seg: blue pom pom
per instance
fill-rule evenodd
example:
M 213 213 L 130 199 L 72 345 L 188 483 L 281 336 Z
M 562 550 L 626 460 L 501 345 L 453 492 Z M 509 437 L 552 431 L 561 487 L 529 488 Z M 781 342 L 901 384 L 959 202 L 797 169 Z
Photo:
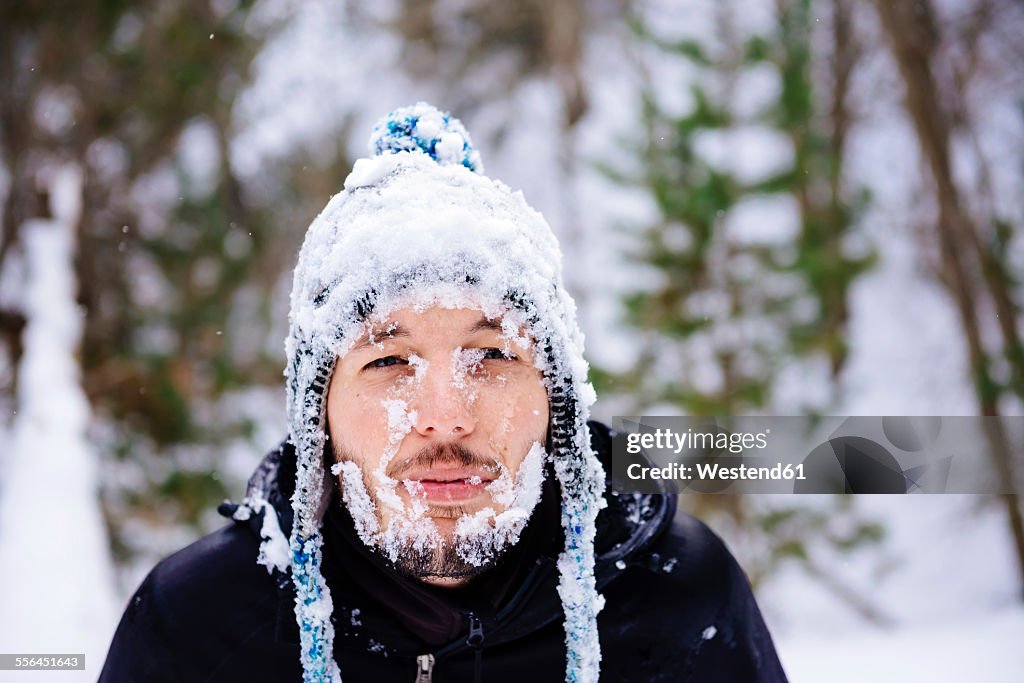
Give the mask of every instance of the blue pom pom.
M 483 167 L 479 154 L 473 146 L 469 134 L 459 120 L 425 102 L 420 102 L 412 106 L 396 109 L 378 122 L 374 128 L 369 144 L 371 152 L 378 156 L 389 152 L 412 151 L 418 150 L 428 155 L 441 165 L 460 165 L 478 173 L 483 173 Z

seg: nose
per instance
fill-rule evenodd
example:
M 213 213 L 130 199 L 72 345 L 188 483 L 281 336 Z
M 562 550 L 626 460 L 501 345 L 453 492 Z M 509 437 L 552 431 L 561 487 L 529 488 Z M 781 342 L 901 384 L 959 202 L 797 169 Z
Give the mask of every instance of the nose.
M 416 413 L 414 428 L 420 436 L 446 438 L 467 436 L 474 431 L 475 420 L 466 395 L 468 387 L 459 388 L 455 385 L 450 369 L 446 363 L 434 363 L 428 368 L 421 380 L 413 408 Z

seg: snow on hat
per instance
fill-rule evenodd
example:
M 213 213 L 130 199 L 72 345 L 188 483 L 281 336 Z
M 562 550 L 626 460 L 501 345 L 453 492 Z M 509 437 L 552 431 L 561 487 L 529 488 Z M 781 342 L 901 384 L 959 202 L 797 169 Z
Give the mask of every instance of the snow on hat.
M 423 102 L 393 111 L 375 126 L 370 142 L 371 157 L 357 160 L 344 186 L 309 227 L 296 266 L 291 296 L 290 331 L 286 341 L 288 422 L 298 459 L 290 556 L 305 682 L 340 681 L 340 671 L 332 657 L 333 637 L 331 593 L 320 572 L 322 539 L 320 527 L 330 494 L 322 458 L 326 440 L 326 395 L 337 358 L 344 356 L 361 335 L 369 314 L 382 315 L 401 306 L 413 294 L 418 304 L 428 302 L 479 307 L 490 317 L 514 314 L 535 341 L 549 398 L 551 454 L 561 489 L 565 547 L 558 560 L 567 652 L 566 681 L 597 681 L 600 657 L 596 617 L 604 601 L 595 588 L 593 547 L 597 512 L 603 505 L 604 472 L 591 450 L 587 420 L 594 395 L 582 354 L 584 341 L 575 319 L 575 306 L 561 282 L 561 255 L 555 237 L 543 217 L 526 203 L 523 194 L 483 175 L 481 160 L 461 122 Z

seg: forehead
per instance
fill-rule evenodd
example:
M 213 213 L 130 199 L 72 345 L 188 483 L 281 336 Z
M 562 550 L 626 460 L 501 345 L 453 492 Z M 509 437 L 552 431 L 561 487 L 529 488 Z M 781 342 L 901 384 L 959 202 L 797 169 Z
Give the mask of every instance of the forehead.
M 520 326 L 513 321 L 502 316 L 490 318 L 479 308 L 448 308 L 436 305 L 427 307 L 405 307 L 368 321 L 361 336 L 351 350 L 356 350 L 386 340 L 413 339 L 419 341 L 435 339 L 439 341 L 448 340 L 459 340 L 477 335 L 505 335 L 520 336 Z

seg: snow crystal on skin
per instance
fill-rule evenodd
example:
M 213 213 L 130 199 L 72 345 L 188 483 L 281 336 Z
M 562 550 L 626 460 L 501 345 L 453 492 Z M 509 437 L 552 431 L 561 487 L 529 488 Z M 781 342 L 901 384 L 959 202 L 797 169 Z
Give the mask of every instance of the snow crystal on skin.
M 379 534 L 375 542 L 375 546 L 382 550 L 391 562 L 397 562 L 400 554 L 409 548 L 418 553 L 426 553 L 439 545 L 440 533 L 436 525 L 432 519 L 424 515 L 425 507 L 415 506 L 404 514 L 397 514 L 390 519 L 387 527 L 383 533 Z
M 521 315 L 515 315 L 513 311 L 501 319 L 502 337 L 505 343 L 504 352 L 509 353 L 512 345 L 517 345 L 528 348 L 533 346 L 533 342 L 524 333 L 525 325 Z
M 413 424 L 416 416 L 415 411 L 410 411 L 406 402 L 400 399 L 386 399 L 381 401 L 381 405 L 386 411 L 388 420 L 389 440 L 392 443 L 399 441 L 413 428 Z
M 376 491 L 390 507 L 402 507 L 395 491 L 398 482 L 386 475 L 387 468 L 397 453 L 406 435 L 412 431 L 418 418 L 417 411 L 409 409 L 408 404 L 417 386 L 421 383 L 429 362 L 412 353 L 408 360 L 415 373 L 409 377 L 403 377 L 396 386 L 389 391 L 390 398 L 382 400 L 380 404 L 387 414 L 388 444 L 373 474 L 381 488 Z
M 414 369 L 413 381 L 416 383 L 421 383 L 429 366 L 428 361 L 415 354 L 410 354 L 408 361 L 409 365 Z M 415 413 L 413 411 L 411 419 L 414 423 L 415 419 Z
M 493 500 L 506 509 L 500 514 L 489 508 L 459 519 L 451 539 L 459 554 L 465 561 L 478 566 L 488 561 L 503 548 L 515 543 L 539 500 L 543 477 L 543 461 L 546 455 L 540 443 L 534 443 L 524 460 L 514 481 L 509 469 L 499 462 L 500 476 L 486 487 Z M 379 548 L 394 562 L 405 548 L 425 549 L 443 546 L 446 542 L 433 520 L 425 516 L 427 508 L 420 498 L 423 486 L 417 482 L 402 482 L 412 499 L 408 505 L 397 493 L 397 481 L 386 475 L 386 469 L 396 455 L 402 441 L 412 428 L 415 415 L 404 398 L 389 398 L 380 402 L 388 418 L 389 444 L 373 474 L 377 484 L 375 494 L 391 513 L 385 529 L 366 534 L 365 542 Z M 465 390 L 479 382 L 485 350 L 456 348 L 451 357 L 451 382 L 454 387 Z M 411 393 L 423 378 L 428 364 L 424 359 L 410 355 L 409 363 L 415 368 L 415 375 L 394 390 L 392 395 L 412 398 Z M 406 299 L 405 303 L 418 307 L 435 302 L 431 299 L 416 297 Z M 345 482 L 346 488 L 361 489 L 359 496 L 369 498 L 362 482 Z M 502 423 L 504 435 L 511 432 L 510 416 L 506 415 Z M 370 507 L 361 506 L 354 514 L 377 514 Z M 463 400 L 474 401 L 477 391 L 463 392 Z M 505 336 L 504 344 L 507 350 L 512 343 Z M 518 333 L 520 326 L 513 323 L 512 328 Z M 371 526 L 365 521 L 361 526 L 367 529 Z M 518 343 L 525 343 L 522 337 L 517 337 Z
M 350 624 L 354 627 L 358 627 L 363 625 L 359 617 L 362 611 L 358 608 L 352 608 L 350 615 Z
M 406 508 L 395 490 L 381 486 L 376 489 L 377 496 L 387 505 L 394 508 L 395 512 L 388 522 L 387 528 L 382 531 L 377 515 L 377 511 L 370 496 L 359 467 L 355 462 L 347 461 L 339 468 L 342 474 L 343 490 L 343 499 L 355 523 L 357 533 L 365 545 L 378 548 L 393 562 L 397 561 L 400 552 L 410 546 L 418 550 L 433 548 L 440 533 L 432 520 L 425 516 L 426 506 L 421 500 L 414 499 L 410 508 Z
M 435 545 L 439 532 L 434 521 L 424 515 L 428 507 L 420 497 L 414 495 L 410 505 L 406 506 L 397 489 L 399 482 L 386 474 L 387 468 L 396 455 L 405 436 L 412 430 L 417 412 L 409 410 L 405 398 L 384 399 L 381 403 L 388 415 L 388 445 L 372 475 L 376 482 L 375 493 L 379 501 L 390 510 L 391 514 L 385 529 L 381 530 L 376 516 L 377 510 L 364 505 L 355 511 L 349 511 L 354 515 L 373 515 L 372 526 L 369 518 L 357 522 L 366 530 L 374 527 L 375 531 L 359 535 L 366 545 L 380 548 L 392 562 L 397 561 L 399 554 L 409 546 L 417 550 L 429 549 Z M 411 397 L 410 393 L 422 379 L 428 365 L 425 360 L 416 356 L 411 356 L 410 363 L 415 369 L 415 374 L 400 386 L 395 388 L 393 395 Z M 359 468 L 355 466 L 351 476 L 345 479 L 345 486 L 354 490 L 357 497 L 371 500 Z M 422 485 L 417 482 L 405 482 L 405 486 L 412 495 L 416 486 L 422 493 Z
M 485 487 L 494 502 L 505 507 L 507 509 L 512 507 L 516 502 L 517 495 L 521 493 L 521 487 L 516 487 L 516 483 L 512 479 L 510 471 L 504 464 L 499 463 L 499 476 Z M 525 459 L 520 469 L 529 466 Z
M 454 534 L 454 543 L 461 558 L 477 567 L 492 559 L 497 552 L 516 543 L 540 499 L 544 477 L 543 464 L 546 453 L 541 445 L 535 442 L 521 464 L 513 485 L 507 467 L 502 466 L 502 475 L 485 488 L 496 502 L 507 508 L 499 514 L 488 507 L 471 516 L 464 516 L 458 520 Z
M 507 508 L 516 505 L 527 491 L 532 492 L 543 484 L 543 461 L 546 456 L 544 449 L 538 442 L 534 442 L 520 466 L 514 483 L 508 468 L 499 462 L 500 476 L 485 487 L 495 502 Z M 528 505 L 532 508 L 537 501 L 526 500 L 522 503 L 524 507 Z
M 474 376 L 480 371 L 485 354 L 484 349 L 465 349 L 458 347 L 451 352 L 451 379 L 453 386 L 459 389 L 467 389 L 470 385 Z M 477 396 L 477 392 L 471 391 L 466 394 L 468 402 L 472 404 Z
M 457 522 L 451 540 L 461 558 L 477 567 L 490 560 L 499 551 L 517 542 L 540 498 L 544 476 L 543 461 L 546 455 L 542 446 L 535 442 L 521 464 L 514 483 L 507 468 L 502 465 L 503 475 L 485 488 L 507 509 L 500 513 L 489 507 L 461 518 Z M 380 549 L 392 562 L 397 561 L 399 554 L 409 547 L 420 551 L 443 547 L 447 541 L 431 518 L 426 516 L 427 506 L 415 497 L 409 506 L 399 506 L 387 523 L 387 527 L 381 532 L 374 506 L 363 481 L 361 471 L 355 463 L 347 461 L 333 466 L 334 473 L 341 472 L 343 479 L 343 498 L 356 524 L 357 533 L 366 545 Z M 410 493 L 423 491 L 420 482 L 407 482 Z M 384 491 L 378 487 L 378 496 Z
M 404 479 L 402 483 L 411 497 L 416 498 L 425 496 L 425 491 L 421 482 L 417 480 Z
M 368 545 L 373 545 L 375 536 L 380 531 L 375 505 L 364 485 L 362 473 L 358 465 L 351 461 L 346 461 L 332 465 L 332 472 L 341 474 L 343 500 L 355 524 L 355 528 L 361 540 Z
M 378 483 L 374 490 L 377 497 L 384 506 L 395 512 L 400 513 L 404 510 L 404 503 L 397 490 L 398 481 L 386 475 L 383 470 L 387 463 L 391 461 L 397 449 L 389 449 L 381 461 L 382 466 L 374 470 L 373 474 Z
M 409 410 L 407 402 L 402 399 L 386 399 L 381 401 L 381 405 L 387 413 L 388 423 L 388 444 L 373 474 L 377 484 L 375 491 L 379 499 L 388 507 L 396 511 L 402 511 L 404 507 L 402 500 L 397 491 L 398 481 L 390 477 L 386 473 L 387 468 L 396 455 L 404 438 L 413 428 L 417 416 L 415 411 Z M 401 390 L 401 387 L 396 387 L 396 392 Z

